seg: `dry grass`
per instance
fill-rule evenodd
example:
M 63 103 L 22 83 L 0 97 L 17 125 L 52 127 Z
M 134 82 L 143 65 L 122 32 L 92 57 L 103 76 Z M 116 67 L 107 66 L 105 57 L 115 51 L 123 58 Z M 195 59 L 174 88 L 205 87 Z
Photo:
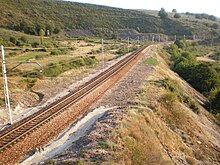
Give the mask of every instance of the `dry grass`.
M 26 71 L 31 74 L 36 68 L 40 68 L 35 64 L 23 64 L 18 67 L 22 72 L 10 72 L 15 75 L 8 78 L 9 83 L 9 87 L 11 100 L 13 100 L 12 105 L 13 110 L 18 104 L 22 106 L 23 110 L 28 107 L 39 105 L 41 105 L 47 101 L 47 100 L 61 92 L 70 85 L 77 80 L 81 80 L 90 70 L 94 70 L 94 65 L 89 68 L 87 67 L 81 67 L 77 69 L 73 69 L 65 72 L 61 74 L 55 78 L 46 77 L 38 79 L 34 86 L 33 85 L 33 90 L 44 94 L 43 100 L 39 104 L 38 100 L 38 96 L 30 91 L 30 84 L 25 81 L 24 82 L 21 74 Z M 75 57 L 82 56 L 87 56 L 94 55 L 97 60 L 101 62 L 102 60 L 102 55 L 100 52 L 96 54 L 87 54 L 94 50 L 96 51 L 101 49 L 101 44 L 98 40 L 92 43 L 88 41 L 78 40 L 67 40 L 65 41 L 58 41 L 60 46 L 67 47 L 71 47 L 74 49 L 69 49 L 65 55 L 66 51 L 62 52 L 65 54 L 50 55 L 50 51 L 44 52 L 40 51 L 28 52 L 24 52 L 20 50 L 16 51 L 16 55 L 14 56 L 7 57 L 7 69 L 9 69 L 16 65 L 15 62 L 19 62 L 29 60 L 35 61 L 36 56 L 43 56 L 37 60 L 41 65 L 46 67 L 50 62 L 56 63 L 60 61 L 64 61 L 67 62 Z M 104 48 L 105 62 L 115 59 L 118 55 L 114 54 L 111 50 L 105 50 Z M 4 104 L 3 85 L 1 85 L 0 90 L 0 105 L 3 110 Z M 1 115 L 0 122 L 7 119 L 6 115 Z M 112 44 L 106 44 L 107 47 L 111 47 Z M 7 50 L 6 52 L 7 54 L 11 51 Z M 100 65 L 97 65 L 97 66 L 99 70 Z
M 146 164 L 152 165 L 150 164 L 171 164 L 169 157 L 167 157 L 163 148 L 158 140 L 154 131 L 148 124 L 150 122 L 147 116 L 147 113 L 145 114 L 141 112 L 137 112 L 136 110 L 131 110 L 128 118 L 126 122 L 121 127 L 118 131 L 118 132 L 113 133 L 116 135 L 112 138 L 116 141 L 117 144 L 120 143 L 125 147 L 121 153 L 121 151 L 117 153 L 117 160 L 119 164 L 135 164 L 139 165 Z
M 194 113 L 186 104 L 182 102 L 175 92 L 170 92 L 167 87 L 159 86 L 153 82 L 163 79 L 168 78 L 177 83 L 177 88 L 181 88 L 183 84 L 177 75 L 169 69 L 164 60 L 159 57 L 160 61 L 162 61 L 156 69 L 154 73 L 148 79 L 145 85 L 138 95 L 136 101 L 137 104 L 133 107 L 129 108 L 127 117 L 113 134 L 112 136 L 112 140 L 116 145 L 114 148 L 115 156 L 114 161 L 120 164 L 145 164 L 149 165 L 172 164 L 188 164 L 193 165 L 201 163 L 209 164 L 220 163 L 218 158 L 219 154 L 217 151 L 220 146 L 220 142 L 218 137 L 220 137 L 219 128 L 210 118 L 206 118 L 207 115 L 203 115 L 204 110 L 200 107 L 201 114 Z M 218 149 L 214 151 L 213 147 L 217 147 Z M 205 126 L 205 122 L 210 125 Z M 183 93 L 185 88 L 181 89 Z M 190 95 L 186 95 L 192 99 Z
M 145 164 L 149 165 L 166 164 L 174 164 L 173 160 L 177 153 L 185 152 L 187 155 L 192 156 L 192 153 L 188 147 L 182 142 L 181 138 L 177 135 L 168 127 L 167 127 L 165 123 L 155 116 L 153 112 L 145 110 L 130 109 L 128 117 L 117 131 L 113 133 L 113 138 L 112 136 L 113 142 L 121 146 L 118 148 L 124 148 L 118 151 L 116 155 L 116 162 L 119 162 L 119 164 L 141 164 L 139 165 Z

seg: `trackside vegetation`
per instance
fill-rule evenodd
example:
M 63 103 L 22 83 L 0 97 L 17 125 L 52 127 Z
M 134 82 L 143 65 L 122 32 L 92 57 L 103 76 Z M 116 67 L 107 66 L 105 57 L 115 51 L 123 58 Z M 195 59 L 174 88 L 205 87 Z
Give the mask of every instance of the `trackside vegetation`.
M 219 114 L 220 112 L 220 66 L 218 61 L 214 62 L 212 62 L 198 61 L 196 57 L 196 52 L 193 53 L 188 50 L 197 49 L 199 44 L 203 44 L 201 43 L 191 43 L 185 40 L 177 40 L 174 44 L 166 48 L 167 52 L 169 52 L 171 56 L 170 57 L 171 62 L 172 60 L 171 68 L 176 72 L 196 89 L 203 94 L 209 99 L 209 103 L 207 103 L 207 107 L 212 113 Z M 203 47 L 205 46 L 208 50 L 209 45 L 203 45 Z

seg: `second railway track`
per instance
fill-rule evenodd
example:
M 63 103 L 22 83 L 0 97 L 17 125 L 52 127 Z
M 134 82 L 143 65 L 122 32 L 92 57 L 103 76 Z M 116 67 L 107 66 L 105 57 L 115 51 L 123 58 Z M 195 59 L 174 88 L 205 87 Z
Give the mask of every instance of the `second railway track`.
M 12 147 L 16 142 L 21 141 L 26 136 L 52 119 L 56 116 L 75 104 L 78 101 L 90 93 L 99 86 L 115 75 L 128 65 L 143 53 L 143 52 L 146 48 L 146 46 L 140 48 L 135 52 L 120 61 L 108 69 L 101 73 L 97 76 L 93 78 L 89 81 L 83 85 L 79 87 L 74 91 L 59 100 L 44 108 L 32 115 L 26 118 L 4 130 L 0 133 L 0 153 L 3 153 L 7 148 Z

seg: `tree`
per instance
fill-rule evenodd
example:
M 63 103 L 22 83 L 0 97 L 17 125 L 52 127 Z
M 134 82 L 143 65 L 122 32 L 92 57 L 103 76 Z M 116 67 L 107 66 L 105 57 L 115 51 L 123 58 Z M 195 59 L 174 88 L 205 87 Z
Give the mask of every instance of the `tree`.
M 220 113 L 220 87 L 215 87 L 217 88 L 212 89 L 209 94 L 209 97 L 208 98 L 210 102 L 208 104 L 207 102 L 207 107 L 210 107 L 213 112 L 215 113 L 217 113 L 215 112 Z
M 176 13 L 175 12 L 174 18 L 180 18 L 182 16 L 180 14 Z
M 200 14 L 196 14 L 195 17 L 197 19 L 202 19 L 202 15 Z
M 213 21 L 217 21 L 217 18 L 215 16 L 211 15 L 208 17 L 208 19 Z
M 183 49 L 185 46 L 184 42 L 181 40 L 178 39 L 173 43 L 179 47 L 177 48 L 179 48 Z
M 17 39 L 14 37 L 10 37 L 9 40 L 10 42 L 16 45 L 17 43 Z
M 217 72 L 211 64 L 203 63 L 199 63 L 201 64 L 196 65 L 193 76 L 191 81 L 193 82 L 192 85 L 199 91 L 207 95 L 210 91 L 219 85 L 218 78 L 219 80 L 219 76 Z
M 42 25 L 38 24 L 37 25 L 36 23 L 35 28 L 36 35 L 40 35 L 40 30 L 42 29 L 43 31 L 44 27 Z
M 168 13 L 166 12 L 164 8 L 161 8 L 161 9 L 158 14 L 158 17 L 159 15 L 161 19 L 164 19 L 168 17 Z
M 219 28 L 219 24 L 215 23 L 212 25 L 212 28 L 217 29 Z
M 43 36 L 45 35 L 45 31 L 42 29 L 40 29 L 39 34 L 41 37 L 41 44 L 43 44 Z
M 27 37 L 26 36 L 22 36 L 20 39 L 22 42 L 27 43 L 28 41 Z
M 60 27 L 55 27 L 53 32 L 55 33 L 53 34 L 57 34 L 61 31 Z
M 112 35 L 112 39 L 118 39 L 118 32 L 114 32 Z
M 177 13 L 177 11 L 178 10 L 174 9 L 173 8 L 172 13 Z
M 45 35 L 45 31 L 42 29 L 40 29 L 39 34 L 41 37 Z
M 52 35 L 54 31 L 55 28 L 53 23 L 49 23 L 51 24 L 47 24 L 46 27 L 46 35 L 49 36 L 47 35 Z

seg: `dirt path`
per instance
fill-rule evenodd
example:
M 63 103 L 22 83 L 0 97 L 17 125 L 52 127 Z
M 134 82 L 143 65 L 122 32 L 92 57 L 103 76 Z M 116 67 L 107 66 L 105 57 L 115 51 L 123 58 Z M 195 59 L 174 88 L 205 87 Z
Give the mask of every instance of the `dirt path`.
M 199 61 L 210 62 L 217 62 L 209 57 L 213 52 L 211 52 L 206 55 L 201 57 L 197 57 L 198 62 Z

